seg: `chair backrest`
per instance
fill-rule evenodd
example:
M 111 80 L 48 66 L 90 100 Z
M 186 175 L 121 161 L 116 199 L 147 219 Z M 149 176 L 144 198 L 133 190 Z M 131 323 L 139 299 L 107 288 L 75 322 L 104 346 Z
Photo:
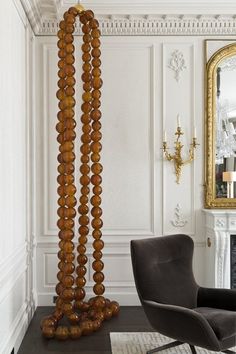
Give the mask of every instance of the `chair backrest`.
M 192 269 L 193 245 L 193 241 L 189 236 L 181 234 L 151 238 L 131 241 L 131 253 L 134 276 L 137 290 L 141 301 L 144 300 L 150 300 L 165 304 L 169 304 L 191 308 L 197 307 L 197 298 L 198 286 L 195 281 Z

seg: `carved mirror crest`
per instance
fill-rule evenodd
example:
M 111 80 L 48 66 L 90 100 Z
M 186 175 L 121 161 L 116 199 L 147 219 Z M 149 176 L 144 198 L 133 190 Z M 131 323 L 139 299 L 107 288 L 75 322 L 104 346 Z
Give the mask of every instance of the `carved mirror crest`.
M 205 181 L 206 192 L 205 190 L 205 207 L 210 208 L 236 208 L 236 42 L 225 46 L 214 53 L 207 62 L 206 69 L 206 119 L 205 142 L 206 152 Z

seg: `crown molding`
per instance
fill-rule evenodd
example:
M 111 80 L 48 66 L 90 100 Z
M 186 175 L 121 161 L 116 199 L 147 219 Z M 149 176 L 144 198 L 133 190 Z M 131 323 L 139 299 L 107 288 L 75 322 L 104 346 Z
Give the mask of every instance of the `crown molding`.
M 102 35 L 208 35 L 236 35 L 236 7 L 235 0 L 221 1 L 223 0 L 212 0 L 208 1 L 200 0 L 198 2 L 189 0 L 165 0 L 167 1 L 152 0 L 146 1 L 142 0 L 121 0 L 118 2 L 112 2 L 108 0 L 101 2 L 98 0 L 88 0 L 83 2 L 84 8 L 90 8 L 95 12 L 100 24 Z M 72 0 L 20 0 L 23 6 L 27 16 L 36 35 L 56 35 L 59 21 L 66 10 L 76 2 Z M 81 35 L 80 27 L 78 24 L 75 34 Z M 199 15 L 199 7 L 202 11 Z
M 183 1 L 175 0 L 136 0 L 121 0 L 117 1 L 105 0 L 101 1 L 97 0 L 86 0 L 81 2 L 85 8 L 90 8 L 96 12 L 96 14 L 199 14 L 199 9 L 201 9 L 201 13 L 206 14 L 231 14 L 236 13 L 236 7 L 235 0 L 207 0 L 209 1 L 201 0 L 181 0 Z M 75 0 L 61 0 L 62 11 L 64 12 L 67 8 L 75 4 Z
M 20 0 L 22 6 L 30 23 L 33 30 L 36 35 L 39 32 L 42 25 L 42 17 L 38 3 L 34 0 Z
M 121 36 L 144 35 L 196 35 L 200 36 L 209 35 L 228 35 L 226 36 L 236 35 L 236 18 L 233 16 L 224 17 L 195 15 L 189 16 L 170 16 L 165 15 L 155 16 L 155 17 L 148 15 L 140 16 L 122 15 L 116 15 L 106 16 L 98 15 L 97 17 L 99 21 L 102 35 L 106 36 L 114 35 Z M 58 28 L 58 21 L 54 20 L 44 20 L 37 33 L 39 35 L 56 35 Z M 75 35 L 82 35 L 80 25 L 76 25 Z

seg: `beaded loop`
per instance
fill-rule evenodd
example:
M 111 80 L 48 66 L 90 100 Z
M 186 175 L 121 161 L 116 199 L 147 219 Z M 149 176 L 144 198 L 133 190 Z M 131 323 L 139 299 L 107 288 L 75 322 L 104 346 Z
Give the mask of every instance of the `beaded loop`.
M 55 338 L 62 340 L 79 338 L 83 335 L 87 335 L 99 329 L 103 321 L 117 315 L 119 311 L 119 306 L 117 302 L 108 300 L 103 297 L 105 291 L 102 256 L 102 250 L 104 246 L 101 229 L 103 224 L 102 220 L 101 197 L 102 189 L 101 185 L 102 181 L 101 173 L 103 168 L 100 162 L 101 144 L 101 114 L 100 107 L 101 89 L 102 83 L 100 65 L 101 67 L 100 35 L 99 24 L 91 10 L 84 11 L 81 6 L 75 6 L 66 11 L 63 20 L 59 23 L 58 40 L 58 90 L 56 94 L 59 101 L 58 121 L 56 128 L 58 133 L 57 140 L 59 144 L 59 153 L 57 158 L 59 163 L 57 180 L 58 184 L 58 208 L 57 213 L 59 217 L 57 224 L 59 231 L 58 271 L 57 276 L 58 282 L 55 289 L 58 296 L 56 302 L 56 308 L 52 315 L 48 316 L 41 321 L 42 334 L 47 338 Z M 83 89 L 81 109 L 82 113 L 81 117 L 82 129 L 80 150 L 81 154 L 80 161 L 80 192 L 79 205 L 76 211 L 76 190 L 74 172 L 75 168 L 74 164 L 76 158 L 74 150 L 75 131 L 76 125 L 74 108 L 76 103 L 75 98 L 75 76 L 74 37 L 75 23 L 78 15 L 82 26 L 83 38 L 82 51 L 83 71 L 81 78 L 83 85 Z M 86 293 L 85 289 L 87 266 L 86 245 L 91 225 L 92 231 L 94 252 L 92 265 L 94 272 L 93 276 L 94 284 L 93 289 L 95 296 L 85 302 Z M 78 211 L 79 217 L 79 231 L 78 245 L 75 250 L 74 237 L 74 220 Z M 71 325 L 57 326 L 64 315 Z

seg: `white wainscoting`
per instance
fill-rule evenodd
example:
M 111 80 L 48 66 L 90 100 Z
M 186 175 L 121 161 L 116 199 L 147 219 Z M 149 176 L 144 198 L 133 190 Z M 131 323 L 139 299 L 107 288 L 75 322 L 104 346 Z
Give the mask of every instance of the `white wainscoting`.
M 0 208 L 1 224 L 0 273 L 0 312 L 1 316 L 0 329 L 0 354 L 10 354 L 13 348 L 17 352 L 35 308 L 35 294 L 32 277 L 33 271 L 33 244 L 31 234 L 32 230 L 31 209 L 31 196 L 30 192 L 32 185 L 31 175 L 30 144 L 31 124 L 28 119 L 32 119 L 31 113 L 30 93 L 33 85 L 31 76 L 30 78 L 33 47 L 32 39 L 33 34 L 19 1 L 1 1 L 0 22 L 1 44 L 4 49 L 0 58 L 1 66 L 0 78 L 1 118 L 0 144 L 1 148 L 1 168 L 0 183 L 1 203 Z
M 131 267 L 129 244 L 131 239 L 178 233 L 186 233 L 191 235 L 195 242 L 194 271 L 199 282 L 204 285 L 204 264 L 205 244 L 201 210 L 203 203 L 203 129 L 204 37 L 160 37 L 150 36 L 124 37 L 102 37 L 103 99 L 102 103 L 103 145 L 102 162 L 104 166 L 103 177 L 103 206 L 104 234 L 105 246 L 104 250 L 106 295 L 119 301 L 123 305 L 138 304 Z M 56 125 L 57 101 L 55 94 L 57 89 L 57 56 L 56 37 L 36 37 L 36 79 L 37 147 L 36 175 L 37 179 L 36 209 L 37 219 L 36 231 L 37 241 L 37 288 L 39 305 L 50 305 L 55 294 L 57 266 L 57 231 L 56 227 L 57 191 L 56 175 L 57 159 Z M 184 146 L 183 151 L 186 159 L 195 124 L 199 145 L 196 151 L 196 161 L 183 167 L 180 185 L 176 184 L 173 164 L 163 159 L 161 148 L 163 129 L 167 131 L 168 144 L 173 148 L 174 134 L 177 123 L 177 114 L 181 115 L 181 125 L 185 134 L 183 138 Z M 182 55 L 184 64 L 179 74 L 179 81 L 176 80 L 176 71 L 171 66 L 171 59 L 177 52 Z M 89 266 L 87 285 L 88 295 L 92 292 L 91 259 L 91 238 L 88 244 Z M 77 89 L 77 102 L 80 107 L 81 88 Z M 78 78 L 80 84 L 80 60 L 76 65 Z M 76 110 L 79 118 L 80 109 Z

